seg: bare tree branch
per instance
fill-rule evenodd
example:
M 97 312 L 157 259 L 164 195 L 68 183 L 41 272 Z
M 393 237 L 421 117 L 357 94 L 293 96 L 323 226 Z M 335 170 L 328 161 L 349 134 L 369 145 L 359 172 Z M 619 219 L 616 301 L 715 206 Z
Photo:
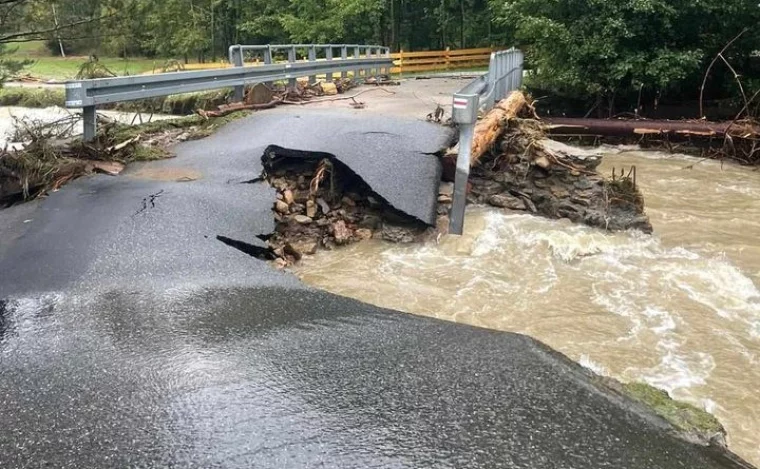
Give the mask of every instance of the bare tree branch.
M 104 16 L 80 20 L 56 27 L 45 29 L 20 32 L 11 34 L 7 34 L 4 36 L 0 36 L 0 43 L 15 42 L 26 42 L 35 40 L 44 39 L 42 36 L 46 34 L 72 28 L 79 25 L 95 22 L 113 16 L 112 14 Z
M 715 64 L 723 53 L 725 53 L 728 48 L 744 34 L 750 29 L 744 28 L 741 32 L 727 43 L 719 53 L 715 56 L 706 70 L 702 84 L 700 88 L 699 106 L 700 118 L 704 118 L 703 101 L 704 93 L 704 89 L 706 85 L 707 80 L 712 69 Z

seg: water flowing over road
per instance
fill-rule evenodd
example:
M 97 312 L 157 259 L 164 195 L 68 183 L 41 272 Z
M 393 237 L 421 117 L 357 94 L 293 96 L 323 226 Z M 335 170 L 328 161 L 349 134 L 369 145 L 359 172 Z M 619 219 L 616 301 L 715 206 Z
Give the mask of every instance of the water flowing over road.
M 445 238 L 438 244 L 395 246 L 373 241 L 333 252 L 322 252 L 299 267 L 298 274 L 308 284 L 385 307 L 495 329 L 527 333 L 600 373 L 622 379 L 645 381 L 715 414 L 728 429 L 730 448 L 756 464 L 760 463 L 760 392 L 760 201 L 760 172 L 730 164 L 687 157 L 609 148 L 601 171 L 609 174 L 614 168 L 635 166 L 656 234 L 624 233 L 607 234 L 587 227 L 485 208 L 470 209 L 464 238 Z

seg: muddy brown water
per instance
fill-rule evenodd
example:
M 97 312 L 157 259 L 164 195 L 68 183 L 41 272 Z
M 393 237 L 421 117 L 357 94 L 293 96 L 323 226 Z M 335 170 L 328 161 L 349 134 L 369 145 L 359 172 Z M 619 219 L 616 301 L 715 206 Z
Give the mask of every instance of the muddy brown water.
M 495 329 L 525 333 L 544 342 L 599 373 L 626 381 L 641 380 L 668 391 L 671 395 L 714 413 L 727 428 L 730 449 L 760 466 L 760 211 L 760 171 L 706 160 L 684 170 L 699 159 L 609 148 L 601 170 L 610 174 L 612 167 L 635 165 L 655 231 L 653 236 L 633 232 L 608 234 L 596 229 L 488 208 L 470 208 L 463 238 L 448 237 L 423 245 L 400 246 L 372 241 L 331 252 L 321 252 L 297 266 L 296 273 L 308 284 L 384 307 Z

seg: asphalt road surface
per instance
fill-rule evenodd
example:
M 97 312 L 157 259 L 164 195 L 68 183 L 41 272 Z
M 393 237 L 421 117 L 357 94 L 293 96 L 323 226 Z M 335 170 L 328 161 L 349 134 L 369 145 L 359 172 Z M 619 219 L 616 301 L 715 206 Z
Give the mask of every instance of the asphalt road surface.
M 449 137 L 444 129 L 423 123 L 372 116 L 351 123 L 328 111 L 259 113 L 230 125 L 208 139 L 178 145 L 176 159 L 132 167 L 125 176 L 82 178 L 42 201 L 0 212 L 0 444 L 0 467 L 105 468 L 109 467 L 286 468 L 314 467 L 591 468 L 699 468 L 744 467 L 725 456 L 678 439 L 666 424 L 644 408 L 597 386 L 590 372 L 525 336 L 474 328 L 380 309 L 305 287 L 295 278 L 215 239 L 218 235 L 256 245 L 255 235 L 272 229 L 273 189 L 245 182 L 259 175 L 261 153 L 270 143 L 302 150 L 329 151 L 346 160 L 375 190 L 404 211 L 422 216 L 437 187 L 437 160 L 429 156 Z

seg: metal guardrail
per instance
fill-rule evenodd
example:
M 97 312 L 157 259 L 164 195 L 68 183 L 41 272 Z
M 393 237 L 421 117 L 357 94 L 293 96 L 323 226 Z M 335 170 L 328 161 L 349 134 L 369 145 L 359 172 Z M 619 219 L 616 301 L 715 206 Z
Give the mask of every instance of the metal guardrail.
M 508 50 L 496 52 L 491 54 L 488 73 L 474 80 L 453 96 L 453 119 L 459 126 L 460 132 L 453 201 L 450 217 L 450 233 L 459 235 L 463 233 L 464 216 L 466 203 L 466 192 L 470 169 L 474 129 L 480 112 L 489 112 L 497 102 L 506 97 L 510 92 L 518 89 L 522 85 L 524 56 L 522 52 L 513 48 Z
M 244 67 L 246 51 L 261 56 L 266 65 L 275 63 L 275 54 L 279 51 L 285 51 L 287 55 L 287 63 L 299 63 L 298 53 L 303 52 L 305 62 L 315 62 L 319 60 L 330 61 L 334 59 L 342 60 L 368 58 L 385 58 L 390 57 L 390 48 L 374 45 L 340 44 L 280 44 L 258 45 L 231 45 L 228 52 L 230 63 L 237 67 Z M 378 69 L 358 69 L 353 72 L 355 76 L 390 72 L 390 67 L 382 67 Z M 235 99 L 242 100 L 243 94 L 243 87 L 235 87 Z M 327 72 L 326 77 L 328 81 L 333 79 L 332 73 Z M 342 71 L 341 78 L 347 77 L 348 71 Z M 311 75 L 308 80 L 316 81 L 316 75 Z M 291 86 L 295 84 L 295 78 L 291 78 L 289 82 Z M 325 59 L 318 59 L 321 52 Z
M 239 54 L 235 57 L 236 68 L 168 73 L 152 75 L 70 81 L 66 83 L 66 108 L 83 108 L 84 130 L 83 140 L 92 141 L 96 134 L 96 106 L 104 104 L 215 89 L 232 87 L 236 89 L 235 100 L 243 100 L 243 90 L 246 85 L 284 80 L 294 85 L 297 78 L 308 76 L 313 79 L 319 74 L 326 74 L 329 81 L 336 72 L 346 77 L 349 71 L 356 76 L 389 69 L 393 64 L 388 49 L 376 46 L 352 46 L 352 56 L 348 54 L 348 45 L 295 45 L 239 46 L 230 46 L 230 55 Z M 243 50 L 257 50 L 266 52 L 272 62 L 272 50 L 288 49 L 288 63 L 272 63 L 260 66 L 243 66 Z M 341 47 L 341 58 L 334 58 L 330 51 L 323 60 L 316 60 L 316 50 L 321 47 L 328 51 Z M 296 52 L 299 47 L 314 51 L 313 60 L 297 61 Z

